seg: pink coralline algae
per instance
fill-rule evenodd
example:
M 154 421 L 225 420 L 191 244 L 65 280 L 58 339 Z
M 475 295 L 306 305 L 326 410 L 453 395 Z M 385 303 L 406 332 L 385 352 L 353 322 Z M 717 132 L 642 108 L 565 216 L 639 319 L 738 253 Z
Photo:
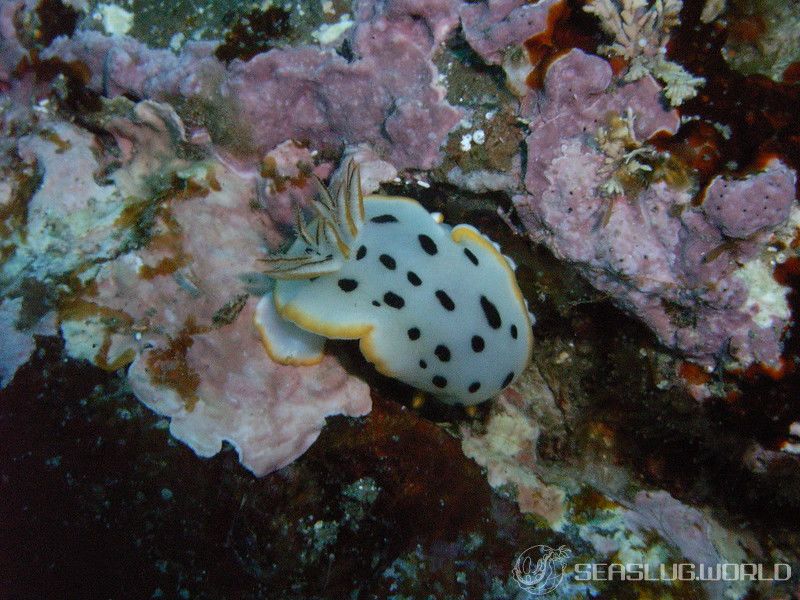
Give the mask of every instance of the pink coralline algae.
M 525 0 L 488 0 L 488 2 L 466 3 L 462 5 L 460 13 L 465 37 L 473 49 L 489 64 L 501 64 L 505 53 L 509 48 L 520 45 L 533 35 L 546 30 L 548 14 L 551 7 L 564 1 L 562 0 L 545 0 L 535 3 L 530 3 Z
M 211 94 L 215 90 L 213 81 L 223 76 L 224 66 L 213 56 L 217 43 L 209 42 L 188 42 L 179 56 L 167 49 L 152 49 L 132 38 L 119 36 L 107 36 L 95 31 L 80 30 L 72 38 L 60 37 L 41 53 L 43 59 L 56 58 L 68 62 L 79 61 L 85 64 L 89 72 L 89 87 L 110 97 L 126 94 L 144 98 L 158 99 L 182 97 L 196 97 L 202 94 Z
M 253 321 L 259 262 L 269 248 L 281 243 L 290 225 L 289 194 L 277 194 L 265 203 L 258 197 L 259 179 L 253 175 L 236 173 L 201 148 L 187 144 L 182 123 L 169 106 L 146 101 L 135 105 L 121 99 L 107 103 L 102 121 L 106 145 L 74 125 L 51 120 L 17 142 L 17 154 L 37 164 L 42 180 L 37 192 L 28 203 L 28 223 L 2 273 L 5 280 L 35 278 L 58 290 L 59 325 L 67 353 L 110 370 L 132 363 L 128 375 L 136 396 L 149 407 L 171 419 L 170 432 L 202 456 L 212 456 L 228 441 L 236 448 L 243 464 L 259 476 L 292 462 L 315 440 L 329 414 L 364 415 L 372 407 L 367 385 L 347 375 L 332 356 L 315 366 L 298 368 L 275 364 L 267 356 Z M 309 159 L 308 151 L 286 144 L 275 156 L 275 178 L 297 176 L 287 184 L 299 200 L 311 194 L 311 180 L 286 161 Z M 14 334 L 22 300 L 12 298 L 0 306 L 0 328 Z M 31 336 L 44 331 L 47 319 L 23 332 L 25 355 L 32 349 Z M 45 200 L 50 208 L 39 215 L 36 207 Z M 101 185 L 92 177 L 101 170 L 106 173 Z M 28 357 L 10 357 L 13 368 Z
M 43 53 L 43 57 L 57 57 L 67 61 L 81 61 L 90 68 L 92 89 L 112 95 L 123 94 L 172 102 L 177 97 L 214 104 L 229 120 L 228 127 L 241 133 L 234 142 L 227 141 L 227 148 L 240 155 L 249 145 L 262 155 L 289 138 L 300 141 L 315 149 L 339 149 L 346 144 L 368 143 L 395 167 L 429 168 L 440 161 L 439 147 L 450 130 L 459 122 L 462 113 L 444 100 L 445 90 L 436 84 L 437 71 L 430 58 L 437 45 L 458 23 L 457 3 L 451 0 L 432 3 L 398 1 L 381 3 L 359 2 L 354 10 L 357 22 L 349 39 L 354 57 L 351 62 L 328 47 L 306 46 L 273 49 L 244 62 L 238 59 L 225 66 L 213 56 L 214 45 L 207 43 L 188 44 L 178 57 L 168 50 L 155 50 L 129 38 L 112 38 L 91 32 L 79 32 L 71 38 L 59 38 Z
M 273 363 L 266 355 L 260 338 L 253 324 L 255 300 L 250 298 L 233 323 L 192 335 L 184 354 L 171 357 L 175 340 L 145 350 L 135 359 L 128 372 L 130 384 L 137 397 L 154 411 L 171 419 L 170 432 L 201 456 L 213 456 L 221 450 L 223 441 L 228 441 L 236 447 L 241 463 L 259 476 L 287 465 L 303 454 L 317 438 L 328 415 L 343 414 L 358 416 L 368 413 L 371 405 L 366 385 L 348 376 L 333 357 L 327 357 L 318 365 L 311 367 L 291 367 Z M 181 360 L 186 376 L 197 375 L 197 387 L 188 398 L 163 380 L 163 369 L 171 369 Z M 173 343 L 172 349 L 163 345 Z
M 637 493 L 625 516 L 634 531 L 656 530 L 664 539 L 669 540 L 680 548 L 681 555 L 697 563 L 709 565 L 719 563 L 723 559 L 712 538 L 713 526 L 702 512 L 684 504 L 672 497 L 667 491 L 641 491 Z
M 781 165 L 769 167 L 763 175 L 736 182 L 736 190 L 731 190 L 733 183 L 721 177 L 715 178 L 705 191 L 705 198 L 702 206 L 707 220 L 729 238 L 747 239 L 761 231 L 775 228 L 789 218 L 793 203 L 794 181 L 790 171 Z
M 362 33 L 375 38 L 375 42 L 379 41 L 379 33 L 393 27 L 409 32 L 414 32 L 413 36 L 417 44 L 430 52 L 435 44 L 441 43 L 458 24 L 459 20 L 458 10 L 462 3 L 457 0 L 383 0 L 379 2 L 368 0 L 356 0 L 354 8 L 356 19 L 368 27 L 362 27 Z
M 532 238 L 546 244 L 558 257 L 574 263 L 595 287 L 607 293 L 616 304 L 640 317 L 658 336 L 662 343 L 708 366 L 732 360 L 734 364 L 775 363 L 780 359 L 781 337 L 790 317 L 784 294 L 789 290 L 774 283 L 762 254 L 768 242 L 792 236 L 790 214 L 795 192 L 796 174 L 777 160 L 770 160 L 763 171 L 744 178 L 716 177 L 708 187 L 703 205 L 695 206 L 691 192 L 668 185 L 668 174 L 625 189 L 615 180 L 617 170 L 639 165 L 642 170 L 631 179 L 642 183 L 665 156 L 643 142 L 660 130 L 674 134 L 679 124 L 677 113 L 663 108 L 658 84 L 648 76 L 629 84 L 614 83 L 610 66 L 605 60 L 574 49 L 549 67 L 542 92 L 531 92 L 523 103 L 523 115 L 529 122 L 526 193 L 514 199 L 520 217 Z M 612 131 L 622 127 L 626 144 L 615 144 Z M 650 156 L 654 165 L 638 163 L 642 156 Z
M 642 539 L 655 534 L 676 548 L 681 557 L 697 566 L 705 566 L 749 561 L 747 552 L 760 553 L 761 549 L 747 532 L 726 530 L 709 511 L 702 511 L 681 502 L 664 490 L 650 491 L 641 490 L 631 501 L 623 502 L 624 508 L 619 511 L 623 521 L 632 533 Z M 718 599 L 729 597 L 740 597 L 732 593 L 735 588 L 740 595 L 747 588 L 745 584 L 710 580 L 703 584 L 709 598 Z M 607 540 L 613 545 L 617 540 Z
M 0 309 L 0 332 L 9 345 L 4 351 L 1 386 L 8 384 L 16 369 L 27 360 L 35 346 L 33 335 L 55 335 L 54 312 L 47 305 L 47 295 L 55 296 L 70 274 L 79 270 L 85 264 L 112 258 L 126 242 L 130 233 L 116 224 L 132 199 L 143 192 L 143 187 L 130 178 L 120 178 L 122 171 L 110 175 L 109 181 L 94 177 L 106 167 L 98 159 L 99 145 L 95 137 L 69 123 L 53 120 L 13 104 L 0 121 L 3 156 L 0 162 L 0 231 L 0 250 L 4 257 L 0 270 L 0 288 L 7 297 Z M 130 172 L 146 167 L 132 163 Z

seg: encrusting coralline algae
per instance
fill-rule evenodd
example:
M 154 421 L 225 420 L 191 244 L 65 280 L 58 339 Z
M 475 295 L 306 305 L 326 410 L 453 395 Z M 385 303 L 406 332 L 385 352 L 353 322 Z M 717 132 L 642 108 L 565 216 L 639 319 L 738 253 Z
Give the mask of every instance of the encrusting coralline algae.
M 367 385 L 347 375 L 332 357 L 302 370 L 277 365 L 268 359 L 251 319 L 256 300 L 244 294 L 241 273 L 258 271 L 266 240 L 282 240 L 281 217 L 292 215 L 276 200 L 267 211 L 258 205 L 254 178 L 237 174 L 210 156 L 195 161 L 178 158 L 183 144 L 183 124 L 169 107 L 146 101 L 135 105 L 123 100 L 110 107 L 106 128 L 122 151 L 106 198 L 98 195 L 91 177 L 99 165 L 68 175 L 59 168 L 79 165 L 85 147 L 100 152 L 96 138 L 71 125 L 42 123 L 43 128 L 20 141 L 20 149 L 31 143 L 37 148 L 36 163 L 43 182 L 33 200 L 50 207 L 43 226 L 50 233 L 27 236 L 33 240 L 50 242 L 35 255 L 44 265 L 30 272 L 64 288 L 57 308 L 67 353 L 112 370 L 131 363 L 127 376 L 137 397 L 158 413 L 171 418 L 171 432 L 204 457 L 218 453 L 224 440 L 236 446 L 243 464 L 260 475 L 293 461 L 315 440 L 328 414 L 362 415 L 371 409 Z M 20 242 L 13 260 L 22 260 L 30 245 Z M 114 209 L 108 221 L 116 227 L 98 228 L 101 216 Z M 64 181 L 73 181 L 65 195 Z M 98 154 L 104 162 L 112 157 Z
M 368 143 L 397 168 L 430 168 L 440 159 L 439 147 L 450 129 L 459 122 L 462 113 L 443 100 L 445 90 L 438 85 L 431 57 L 438 45 L 457 24 L 456 4 L 453 0 L 434 3 L 393 2 L 382 4 L 380 11 L 369 2 L 358 3 L 354 10 L 357 21 L 352 31 L 351 44 L 355 58 L 349 61 L 329 48 L 308 45 L 270 50 L 244 62 L 238 59 L 225 66 L 214 57 L 214 43 L 191 43 L 177 56 L 170 51 L 152 49 L 130 38 L 111 38 L 95 32 L 79 32 L 71 38 L 58 38 L 43 54 L 43 58 L 55 57 L 68 61 L 81 61 L 89 66 L 91 88 L 114 95 L 126 94 L 166 101 L 176 97 L 214 103 L 230 122 L 226 126 L 237 135 L 224 146 L 237 155 L 249 146 L 262 155 L 287 139 L 299 140 L 317 149 L 339 149 L 344 144 Z
M 770 264 L 756 266 L 767 244 L 782 239 L 790 241 L 795 231 L 785 227 L 792 210 L 796 178 L 794 172 L 776 159 L 767 163 L 763 171 L 742 179 L 718 177 L 707 187 L 705 204 L 694 206 L 692 190 L 669 183 L 668 156 L 654 152 L 647 161 L 644 185 L 638 175 L 632 178 L 630 189 L 614 188 L 609 194 L 607 185 L 615 170 L 634 160 L 641 145 L 609 166 L 607 149 L 598 140 L 598 132 L 629 112 L 636 139 L 646 139 L 659 131 L 676 132 L 678 115 L 661 107 L 658 85 L 649 76 L 616 88 L 608 62 L 574 49 L 551 65 L 542 91 L 525 100 L 522 113 L 529 122 L 526 192 L 513 199 L 521 220 L 532 237 L 547 244 L 557 256 L 576 264 L 591 283 L 646 322 L 665 344 L 707 365 L 730 359 L 745 367 L 755 362 L 776 363 L 781 356 L 781 337 L 790 317 L 784 296 L 789 291 L 773 281 L 769 290 L 757 289 L 741 266 L 746 263 L 768 273 Z
M 790 321 L 786 295 L 789 289 L 776 283 L 770 274 L 776 260 L 787 258 L 769 250 L 791 243 L 800 215 L 794 205 L 796 173 L 777 159 L 744 176 L 718 176 L 702 194 L 695 179 L 679 161 L 646 140 L 657 134 L 676 134 L 681 123 L 677 111 L 667 107 L 662 86 L 646 71 L 627 78 L 625 69 L 617 76 L 608 61 L 575 48 L 559 55 L 547 67 L 542 88 L 527 89 L 520 103 L 520 117 L 528 127 L 524 189 L 513 196 L 516 210 L 529 236 L 549 247 L 557 257 L 573 262 L 593 285 L 610 296 L 621 307 L 643 320 L 664 344 L 709 367 L 724 363 L 743 368 L 757 362 L 777 365 L 782 351 L 781 338 Z M 533 35 L 530 26 L 547 29 L 549 16 L 561 6 L 555 1 L 531 5 L 523 1 L 494 0 L 462 7 L 464 35 L 487 63 L 504 64 Z M 655 28 L 642 43 L 648 56 L 662 56 L 657 46 L 668 38 Z M 646 13 L 640 10 L 637 18 L 658 23 L 657 2 Z M 611 9 L 611 1 L 594 3 L 598 13 Z M 698 195 L 706 197 L 706 203 L 693 202 Z

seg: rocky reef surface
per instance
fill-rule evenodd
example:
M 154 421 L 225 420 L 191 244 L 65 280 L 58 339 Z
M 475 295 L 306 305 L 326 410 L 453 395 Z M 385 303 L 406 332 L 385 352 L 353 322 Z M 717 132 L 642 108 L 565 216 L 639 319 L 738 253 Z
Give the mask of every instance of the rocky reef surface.
M 738 4 L 635 0 L 303 1 L 283 5 L 209 2 L 199 10 L 180 1 L 164 12 L 145 0 L 126 3 L 2 0 L 0 4 L 0 407 L 5 572 L 3 587 L 13 597 L 510 598 L 545 592 L 547 582 L 529 583 L 518 568 L 528 548 L 557 550 L 552 592 L 560 597 L 788 598 L 800 592 L 800 421 L 797 316 L 800 279 L 798 186 L 800 123 L 788 100 L 800 100 L 789 53 L 776 60 L 783 77 L 753 75 L 740 44 L 757 45 L 746 25 L 754 16 Z M 347 341 L 329 343 L 322 364 L 300 368 L 270 362 L 252 320 L 254 307 L 271 282 L 259 274 L 259 259 L 292 239 L 293 205 L 306 206 L 314 194 L 313 175 L 328 180 L 348 155 L 360 162 L 365 190 L 413 197 L 451 223 L 469 222 L 494 238 L 517 263 L 519 284 L 536 317 L 533 362 L 515 385 L 476 410 L 446 407 L 378 374 Z M 777 580 L 584 579 L 579 564 L 661 565 L 759 564 Z M 779 29 L 772 4 L 764 3 L 764 55 Z

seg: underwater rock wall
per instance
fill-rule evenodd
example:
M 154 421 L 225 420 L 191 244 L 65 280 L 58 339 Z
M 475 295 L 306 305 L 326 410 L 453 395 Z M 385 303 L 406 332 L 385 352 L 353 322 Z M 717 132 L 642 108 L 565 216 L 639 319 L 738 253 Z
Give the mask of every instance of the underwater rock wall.
M 35 5 L 4 1 L 0 15 L 5 83 L 13 109 L 6 112 L 7 145 L 29 172 L 16 187 L 41 185 L 26 207 L 24 235 L 6 245 L 5 292 L 23 298 L 23 287 L 50 286 L 49 308 L 61 304 L 61 328 L 71 354 L 114 369 L 147 351 L 146 344 L 129 340 L 133 327 L 156 330 L 167 347 L 182 335 L 206 335 L 217 311 L 246 311 L 249 302 L 234 272 L 258 271 L 256 256 L 280 244 L 289 232 L 292 201 L 305 202 L 311 192 L 304 178 L 316 162 L 318 175 L 328 175 L 331 166 L 316 154 L 357 148 L 372 158 L 385 181 L 404 168 L 426 169 L 441 163 L 447 134 L 470 112 L 445 101 L 446 83 L 433 61 L 437 50 L 461 22 L 466 40 L 488 64 L 503 65 L 510 80 L 509 58 L 534 36 L 547 36 L 564 9 L 558 2 L 495 1 L 467 4 L 451 0 L 432 3 L 358 1 L 353 8 L 354 23 L 340 48 L 306 45 L 286 46 L 225 62 L 215 55 L 215 42 L 187 42 L 180 52 L 152 48 L 132 38 L 82 29 L 56 39 L 36 55 L 67 78 L 68 91 L 77 77 L 98 98 L 127 96 L 172 102 L 185 119 L 156 104 L 137 104 L 135 119 L 102 116 L 92 125 L 112 136 L 119 149 L 107 151 L 100 139 L 48 115 L 46 104 L 31 112 L 21 99 L 47 96 L 47 82 L 21 67 L 26 51 L 16 30 Z M 501 181 L 530 237 L 577 267 L 592 285 L 649 326 L 664 344 L 709 367 L 724 363 L 743 368 L 755 363 L 777 364 L 790 315 L 783 288 L 768 275 L 776 256 L 766 248 L 791 242 L 795 172 L 774 159 L 747 177 L 718 177 L 708 184 L 705 204 L 692 171 L 657 144 L 656 137 L 675 134 L 681 124 L 676 110 L 664 106 L 662 85 L 647 72 L 632 80 L 619 77 L 620 65 L 577 49 L 561 52 L 550 38 L 526 73 L 540 72 L 519 101 L 518 117 L 526 129 L 526 162 L 519 182 L 515 171 Z M 65 298 L 88 297 L 105 311 L 122 311 L 126 330 L 121 334 L 96 317 L 64 318 Z M 154 194 L 195 197 L 190 211 L 182 200 L 164 211 L 151 202 Z M 7 383 L 26 351 L 9 360 L 2 382 Z M 33 114 L 37 124 L 24 136 L 17 124 Z M 242 233 L 234 240 L 224 239 L 222 222 Z M 142 298 L 148 298 L 158 315 L 143 313 Z M 651 31 L 650 44 L 662 39 L 665 31 Z M 765 198 L 747 212 L 753 195 Z M 452 181 L 473 181 L 474 171 Z M 181 156 L 181 143 L 195 156 Z M 161 135 L 145 134 L 144 123 Z M 510 163 L 522 163 L 518 152 Z
M 75 511 L 101 529 L 117 531 L 104 517 L 137 502 L 129 553 L 157 575 L 211 595 L 235 573 L 262 598 L 266 587 L 331 592 L 328 584 L 373 591 L 423 597 L 434 582 L 453 597 L 510 597 L 520 592 L 508 566 L 530 544 L 570 545 L 576 560 L 627 560 L 635 563 L 797 561 L 791 519 L 797 511 L 800 425 L 791 378 L 752 393 L 747 376 L 712 367 L 769 364 L 776 379 L 791 369 L 791 256 L 797 256 L 796 158 L 759 151 L 758 161 L 725 162 L 710 143 L 693 147 L 686 131 L 711 131 L 710 140 L 731 135 L 725 124 L 690 121 L 672 106 L 683 94 L 703 103 L 702 77 L 670 69 L 664 45 L 674 24 L 648 30 L 639 54 L 627 58 L 600 46 L 614 29 L 558 0 L 323 2 L 317 8 L 340 37 L 302 33 L 238 53 L 236 44 L 193 40 L 160 50 L 150 41 L 100 32 L 100 21 L 46 33 L 36 2 L 0 2 L 0 381 L 7 460 L 0 473 L 28 531 L 39 532 L 31 497 L 65 530 L 73 527 L 61 511 L 75 496 L 95 510 Z M 534 331 L 535 362 L 496 400 L 469 413 L 424 402 L 396 382 L 380 380 L 339 345 L 316 367 L 291 367 L 270 362 L 252 320 L 256 301 L 269 287 L 258 260 L 291 239 L 294 205 L 306 206 L 313 193 L 311 173 L 327 180 L 348 155 L 360 163 L 364 188 L 417 197 L 452 223 L 466 220 L 497 238 L 520 265 L 520 284 L 539 320 Z M 563 583 L 562 596 L 645 594 L 722 598 L 747 595 L 747 584 L 627 587 Z M 183 547 L 198 523 L 215 547 L 208 562 L 153 562 L 140 541 Z M 594 1 L 587 4 L 654 10 L 676 2 Z M 68 490 L 57 507 L 39 477 Z M 199 461 L 183 445 L 167 443 L 166 429 L 195 453 L 215 460 Z M 583 36 L 569 36 L 577 20 Z
M 217 453 L 224 439 L 236 446 L 243 464 L 261 476 L 290 462 L 309 448 L 329 414 L 363 415 L 370 410 L 368 387 L 345 373 L 330 356 L 318 366 L 297 368 L 274 365 L 266 356 L 252 321 L 252 304 L 240 276 L 259 271 L 257 259 L 282 242 L 290 227 L 293 201 L 304 202 L 312 193 L 307 177 L 317 150 L 341 150 L 346 143 L 370 145 L 352 149 L 370 160 L 366 177 L 394 177 L 396 167 L 428 168 L 440 160 L 439 145 L 461 114 L 444 100 L 431 59 L 434 49 L 458 23 L 457 2 L 435 3 L 363 3 L 354 10 L 358 22 L 352 37 L 352 56 L 342 57 L 331 49 L 307 46 L 276 50 L 225 65 L 214 56 L 215 43 L 188 43 L 181 53 L 151 48 L 132 38 L 79 29 L 73 36 L 58 38 L 35 59 L 59 65 L 77 65 L 87 87 L 107 97 L 126 96 L 170 101 L 220 120 L 210 135 L 204 126 L 185 126 L 169 106 L 152 102 L 107 104 L 91 124 L 103 139 L 52 117 L 30 111 L 25 102 L 50 91 L 31 75 L 18 77 L 15 70 L 27 52 L 17 37 L 17 25 L 34 14 L 35 3 L 2 2 L 2 77 L 9 91 L 24 101 L 4 115 L 5 145 L 28 169 L 9 196 L 25 194 L 25 186 L 38 188 L 17 219 L 7 223 L 16 230 L 4 244 L 3 291 L 12 298 L 2 304 L 4 332 L 18 343 L 4 362 L 1 383 L 5 386 L 34 349 L 34 335 L 52 333 L 55 312 L 70 355 L 113 370 L 133 362 L 128 373 L 135 393 L 149 407 L 172 418 L 171 432 L 204 457 Z M 48 287 L 44 315 L 26 316 L 36 286 Z M 20 137 L 20 124 L 30 117 L 27 134 Z M 329 169 L 324 162 L 316 174 L 325 176 Z M 20 165 L 7 164 L 7 174 Z

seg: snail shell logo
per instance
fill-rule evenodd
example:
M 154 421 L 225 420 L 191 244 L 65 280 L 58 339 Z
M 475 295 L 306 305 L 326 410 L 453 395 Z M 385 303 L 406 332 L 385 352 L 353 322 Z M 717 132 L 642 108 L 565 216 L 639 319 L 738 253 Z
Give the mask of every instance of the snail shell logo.
M 566 546 L 562 545 L 556 549 L 545 545 L 535 545 L 522 552 L 517 558 L 513 567 L 512 575 L 522 589 L 533 595 L 541 595 L 549 593 L 556 589 L 563 579 L 564 561 L 570 556 L 571 552 Z

